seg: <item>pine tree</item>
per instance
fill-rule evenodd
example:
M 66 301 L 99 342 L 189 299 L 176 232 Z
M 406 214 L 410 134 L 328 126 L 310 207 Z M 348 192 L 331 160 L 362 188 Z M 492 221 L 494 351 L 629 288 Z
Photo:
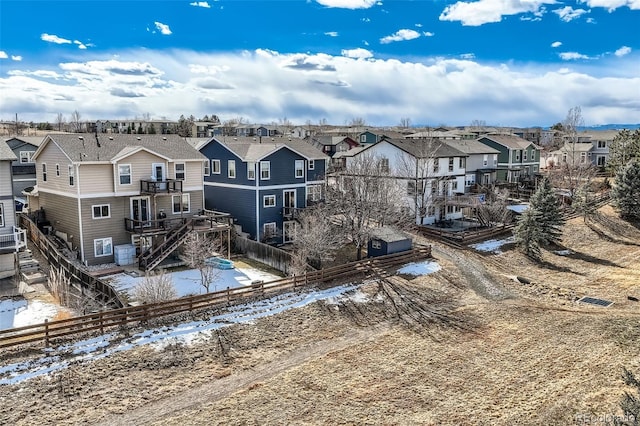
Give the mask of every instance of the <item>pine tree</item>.
M 615 175 L 630 162 L 636 161 L 640 161 L 640 129 L 636 129 L 633 133 L 626 129 L 624 129 L 618 133 L 612 142 L 609 147 L 609 157 L 606 164 L 608 169 Z
M 562 232 L 562 227 L 565 222 L 560 209 L 559 200 L 552 187 L 548 179 L 544 178 L 537 190 L 531 198 L 530 203 L 530 208 L 540 213 L 539 221 L 540 233 L 540 242 L 545 245 L 552 244 L 556 244 L 560 243 Z
M 624 168 L 620 169 L 616 177 L 616 182 L 612 192 L 613 203 L 618 210 L 623 219 L 635 221 L 640 221 L 640 160 L 627 164 Z
M 542 214 L 534 208 L 529 208 L 522 214 L 514 231 L 517 244 L 525 254 L 532 259 L 539 261 L 542 257 L 541 255 L 540 244 L 542 240 L 541 218 Z

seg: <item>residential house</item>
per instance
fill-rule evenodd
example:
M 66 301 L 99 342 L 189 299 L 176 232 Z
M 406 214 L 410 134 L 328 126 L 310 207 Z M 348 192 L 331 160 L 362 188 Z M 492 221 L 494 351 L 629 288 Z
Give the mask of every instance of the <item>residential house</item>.
M 229 213 L 238 227 L 252 239 L 274 243 L 288 243 L 295 239 L 297 209 L 304 208 L 320 200 L 323 196 L 323 187 L 328 157 L 319 150 L 302 140 L 283 138 L 256 138 L 214 137 L 199 149 L 210 161 L 204 177 L 205 204 L 208 209 Z
M 337 152 L 345 152 L 360 145 L 348 136 L 317 135 L 316 135 L 305 140 L 311 145 L 330 157 L 334 156 Z
M 114 262 L 114 248 L 120 245 L 133 244 L 140 255 L 164 246 L 169 241 L 179 246 L 178 237 L 184 236 L 184 224 L 203 209 L 203 177 L 205 158 L 182 138 L 176 135 L 80 134 L 48 134 L 32 158 L 36 162 L 37 184 L 37 216 L 50 224 L 52 232 L 85 264 L 90 265 Z M 169 255 L 171 251 L 163 250 L 154 262 Z M 155 266 L 145 262 L 144 267 L 150 269 Z M 173 233 L 179 226 L 181 234 Z
M 398 193 L 402 194 L 400 202 L 415 216 L 417 224 L 432 224 L 438 221 L 449 219 L 457 219 L 463 217 L 462 208 L 476 201 L 467 196 L 463 201 L 460 196 L 464 194 L 467 154 L 447 144 L 424 140 L 398 139 L 383 139 L 377 143 L 367 146 L 354 155 L 346 158 L 346 169 L 337 174 L 348 176 L 349 170 L 363 155 L 375 158 L 383 164 L 382 170 L 386 170 L 385 174 L 380 176 L 381 179 L 393 179 L 397 186 Z
M 367 145 L 376 143 L 384 139 L 400 139 L 405 137 L 405 135 L 401 133 L 389 130 L 385 130 L 367 129 L 366 131 L 362 132 L 357 135 L 357 142 L 361 145 Z
M 209 122 L 195 121 L 192 126 L 192 136 L 198 138 L 209 138 L 213 136 L 222 134 L 222 125 L 218 122 Z
M 21 193 L 27 188 L 32 187 L 36 184 L 36 175 L 35 164 L 32 159 L 33 154 L 36 150 L 42 141 L 43 137 L 32 137 L 16 136 L 5 140 L 6 143 L 16 156 L 16 160 L 12 164 L 13 186 L 13 195 L 19 200 L 24 200 L 25 196 Z
M 25 231 L 17 227 L 14 198 L 12 188 L 12 163 L 18 159 L 6 142 L 0 140 L 0 279 L 14 276 L 16 272 L 17 252 L 22 248 L 26 246 Z
M 594 146 L 593 142 L 581 142 L 579 143 L 565 143 L 563 146 L 556 150 L 549 152 L 542 161 L 542 166 L 545 168 L 551 168 L 567 164 L 571 166 L 579 166 L 586 167 L 592 165 L 592 161 Z
M 601 131 L 589 131 L 590 140 L 593 145 L 591 160 L 592 164 L 601 168 L 605 168 L 609 158 L 610 148 L 613 141 L 620 132 L 617 130 L 605 130 Z
M 478 138 L 478 141 L 499 151 L 496 177 L 497 181 L 502 182 L 514 183 L 533 180 L 535 175 L 539 173 L 540 165 L 540 147 L 533 143 L 517 136 L 510 134 L 488 134 Z
M 461 140 L 445 140 L 444 143 L 466 154 L 467 154 L 465 173 L 464 193 L 469 192 L 478 185 L 487 187 L 492 185 L 496 182 L 497 176 L 498 155 L 501 151 L 481 143 L 476 140 Z

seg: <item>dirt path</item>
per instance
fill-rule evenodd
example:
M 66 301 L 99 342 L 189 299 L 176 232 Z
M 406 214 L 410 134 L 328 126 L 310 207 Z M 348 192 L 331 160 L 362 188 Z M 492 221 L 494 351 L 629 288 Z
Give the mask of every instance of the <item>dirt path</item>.
M 453 263 L 460 273 L 465 279 L 468 286 L 480 296 L 486 299 L 496 301 L 509 299 L 514 297 L 493 277 L 482 263 L 467 252 L 449 248 L 439 244 L 434 244 L 432 247 L 432 252 L 435 258 L 441 257 Z
M 250 388 L 262 382 L 267 381 L 277 375 L 324 356 L 357 345 L 373 341 L 391 329 L 387 324 L 378 326 L 352 330 L 350 333 L 337 338 L 321 340 L 311 343 L 304 348 L 297 349 L 276 360 L 239 373 L 234 374 L 204 385 L 196 387 L 171 397 L 159 400 L 121 415 L 112 415 L 104 419 L 99 425 L 106 426 L 140 424 L 149 424 L 171 418 L 176 414 L 186 409 L 197 409 L 205 405 L 228 397 L 238 391 Z

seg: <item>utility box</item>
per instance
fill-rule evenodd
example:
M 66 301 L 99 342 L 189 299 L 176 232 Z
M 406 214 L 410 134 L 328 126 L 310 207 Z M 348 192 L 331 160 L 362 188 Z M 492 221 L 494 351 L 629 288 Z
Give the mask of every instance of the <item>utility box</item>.
M 136 250 L 135 245 L 131 244 L 120 245 L 114 246 L 114 259 L 115 263 L 119 266 L 131 265 L 135 263 L 136 255 Z

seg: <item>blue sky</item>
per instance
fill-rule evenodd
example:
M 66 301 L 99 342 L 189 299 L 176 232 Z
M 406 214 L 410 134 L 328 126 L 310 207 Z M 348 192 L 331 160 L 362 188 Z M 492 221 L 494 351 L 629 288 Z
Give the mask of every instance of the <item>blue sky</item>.
M 58 112 L 68 116 L 76 109 L 86 119 L 127 119 L 149 114 L 153 118 L 177 119 L 180 114 L 199 116 L 217 114 L 222 120 L 239 117 L 249 122 L 269 123 L 287 119 L 297 124 L 327 122 L 340 125 L 361 117 L 370 125 L 396 125 L 405 117 L 416 123 L 435 125 L 465 125 L 476 119 L 503 126 L 550 125 L 563 119 L 570 107 L 581 106 L 585 124 L 640 123 L 640 0 L 584 0 L 563 2 L 556 0 L 394 1 L 352 0 L 220 1 L 0 1 L 0 118 L 54 122 Z

